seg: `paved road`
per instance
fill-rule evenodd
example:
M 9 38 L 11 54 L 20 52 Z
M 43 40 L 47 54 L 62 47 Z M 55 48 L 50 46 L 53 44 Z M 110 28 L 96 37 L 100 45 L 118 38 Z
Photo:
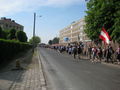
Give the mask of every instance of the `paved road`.
M 109 66 L 103 64 L 97 63 L 92 63 L 88 60 L 80 60 L 79 62 L 77 61 L 72 61 L 74 60 L 73 57 L 68 55 L 59 53 L 56 51 L 48 49 L 42 48 L 40 48 L 40 52 L 42 61 L 46 75 L 48 86 L 48 90 L 120 90 L 120 68 Z

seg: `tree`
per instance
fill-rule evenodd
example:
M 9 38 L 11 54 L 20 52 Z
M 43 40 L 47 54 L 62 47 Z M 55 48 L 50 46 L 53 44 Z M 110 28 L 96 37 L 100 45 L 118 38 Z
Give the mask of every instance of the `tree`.
M 15 29 L 11 29 L 8 36 L 8 39 L 13 40 L 11 39 L 16 39 L 16 30 Z
M 8 38 L 10 31 L 11 30 L 4 30 L 5 39 L 9 39 Z
M 17 39 L 21 42 L 27 42 L 27 36 L 25 32 L 21 31 L 17 31 L 16 35 Z
M 52 44 L 58 44 L 59 43 L 59 39 L 60 38 L 56 37 L 52 40 Z
M 2 29 L 0 26 L 0 38 L 2 38 L 2 33 L 3 35 Z
M 114 5 L 115 3 L 114 7 L 115 5 L 115 9 L 114 18 L 115 16 L 114 22 L 115 22 L 113 26 L 113 30 L 114 30 L 112 34 L 111 35 L 111 36 L 113 40 L 118 42 L 120 45 L 120 0 L 115 0 Z
M 96 41 L 100 40 L 99 37 L 101 30 L 102 27 L 104 26 L 107 31 L 112 38 L 112 40 L 116 40 L 118 42 L 120 41 L 120 37 L 118 34 L 116 37 L 117 32 L 118 33 L 120 34 L 120 16 L 119 18 L 120 14 L 120 1 L 118 0 L 89 0 L 89 2 L 87 4 L 87 12 L 86 10 L 87 16 L 85 16 L 85 20 L 86 24 L 85 27 L 85 31 L 90 39 L 94 41 Z
M 50 45 L 52 45 L 52 40 L 49 40 L 48 43 Z
M 0 38 L 5 39 L 7 39 L 7 33 L 5 31 L 4 32 L 0 26 Z
M 34 36 L 36 37 L 32 37 L 29 41 L 31 44 L 35 44 L 36 45 L 42 42 L 41 41 L 41 40 L 39 36 Z

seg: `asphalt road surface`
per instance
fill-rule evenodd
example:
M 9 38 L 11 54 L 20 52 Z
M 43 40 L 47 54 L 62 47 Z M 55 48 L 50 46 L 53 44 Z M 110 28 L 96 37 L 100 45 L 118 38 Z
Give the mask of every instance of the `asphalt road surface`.
M 82 59 L 79 61 L 73 61 L 75 60 L 73 57 L 66 54 L 62 54 L 56 51 L 50 49 L 40 48 L 39 47 L 40 51 L 39 49 L 41 56 L 42 62 L 46 76 L 48 88 L 48 90 L 120 90 L 120 68 L 110 66 L 99 63 L 92 63 L 88 60 L 82 60 Z

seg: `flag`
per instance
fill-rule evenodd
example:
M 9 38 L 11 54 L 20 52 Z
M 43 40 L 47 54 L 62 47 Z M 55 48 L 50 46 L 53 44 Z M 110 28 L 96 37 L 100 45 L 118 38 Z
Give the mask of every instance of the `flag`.
M 102 29 L 101 33 L 99 37 L 101 39 L 107 44 L 111 43 L 110 42 L 110 37 L 108 33 L 103 26 Z

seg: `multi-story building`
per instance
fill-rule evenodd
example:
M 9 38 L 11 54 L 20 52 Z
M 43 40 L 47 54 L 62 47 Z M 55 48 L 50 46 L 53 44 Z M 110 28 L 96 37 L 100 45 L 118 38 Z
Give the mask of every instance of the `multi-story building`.
M 8 19 L 4 17 L 3 16 L 0 20 L 0 27 L 4 30 L 14 29 L 17 30 L 22 30 L 23 32 L 24 27 L 21 25 L 15 22 L 14 20 Z
M 74 22 L 70 25 L 61 30 L 60 29 L 59 35 L 60 41 L 59 42 L 60 44 L 64 44 L 76 42 L 83 42 L 90 41 L 90 38 L 89 40 L 84 31 L 84 27 L 85 23 L 84 19 L 80 19 L 80 20 Z M 67 41 L 64 40 L 64 38 L 69 38 L 69 40 Z

